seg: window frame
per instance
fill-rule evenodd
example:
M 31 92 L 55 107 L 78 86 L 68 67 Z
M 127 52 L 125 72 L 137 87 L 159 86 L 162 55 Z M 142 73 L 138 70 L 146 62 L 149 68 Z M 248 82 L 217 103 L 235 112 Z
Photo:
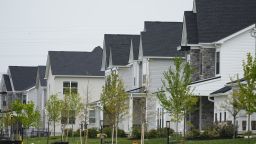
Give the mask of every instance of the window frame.
M 67 89 L 67 93 L 69 94 L 73 93 L 72 90 L 75 89 L 76 90 L 75 94 L 78 94 L 78 82 L 76 81 L 63 81 L 62 86 L 62 92 L 64 96 L 65 94 L 65 90 L 63 89 Z M 72 87 L 72 84 L 76 84 L 75 88 L 73 85 Z M 65 86 L 65 83 L 69 85 L 67 86 Z
M 89 111 L 89 124 L 96 124 L 96 109 L 92 109 L 90 110 Z M 94 115 L 92 117 L 91 112 L 92 111 L 94 111 Z M 92 123 L 91 120 L 94 120 Z

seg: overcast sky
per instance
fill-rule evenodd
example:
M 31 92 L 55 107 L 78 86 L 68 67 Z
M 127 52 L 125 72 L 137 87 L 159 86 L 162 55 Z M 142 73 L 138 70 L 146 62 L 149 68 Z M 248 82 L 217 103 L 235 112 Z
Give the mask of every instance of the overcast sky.
M 54 51 L 90 51 L 97 46 L 102 46 L 103 40 L 103 36 L 105 33 L 136 34 L 143 30 L 143 21 L 182 21 L 183 17 L 183 12 L 186 10 L 192 10 L 192 4 L 193 0 L 0 0 L 0 72 L 6 72 L 8 65 L 15 65 L 25 66 L 38 65 L 45 65 L 47 56 L 47 51 L 51 50 Z

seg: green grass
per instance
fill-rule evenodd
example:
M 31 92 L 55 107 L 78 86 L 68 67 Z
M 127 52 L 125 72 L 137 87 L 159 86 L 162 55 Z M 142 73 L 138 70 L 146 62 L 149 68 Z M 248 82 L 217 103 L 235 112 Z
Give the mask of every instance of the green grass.
M 208 140 L 186 141 L 186 144 L 256 144 L 256 139 L 249 139 L 251 140 L 245 139 L 234 139 L 236 140 L 228 139 L 222 139 L 218 140 Z M 47 139 L 46 137 L 43 137 L 39 138 L 30 138 L 29 140 L 29 144 L 33 144 L 31 143 L 38 144 L 47 144 Z M 166 139 L 148 139 L 150 140 L 145 140 L 145 144 L 166 144 Z M 125 138 L 119 138 L 118 141 L 119 144 L 132 144 L 132 141 Z M 80 144 L 79 137 L 74 137 L 76 138 L 69 138 L 69 143 L 72 144 Z M 88 142 L 88 144 L 98 144 L 100 143 L 100 139 L 89 139 Z M 50 138 L 49 144 L 50 144 L 55 141 L 60 141 L 60 138 Z M 24 141 L 24 144 L 28 143 L 25 141 Z

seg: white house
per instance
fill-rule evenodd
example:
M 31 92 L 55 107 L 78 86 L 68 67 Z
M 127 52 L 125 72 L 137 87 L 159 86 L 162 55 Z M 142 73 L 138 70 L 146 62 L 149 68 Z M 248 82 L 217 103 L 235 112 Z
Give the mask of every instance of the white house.
M 46 100 L 47 96 L 47 83 L 46 79 L 43 78 L 45 78 L 45 74 L 46 66 L 38 66 L 38 68 L 36 78 L 36 82 L 35 87 L 37 90 L 37 96 L 36 100 L 37 98 L 36 104 L 37 108 L 40 112 L 40 114 L 42 122 L 42 128 L 46 130 L 47 128 L 46 123 L 45 110 L 45 106 L 47 99 Z
M 162 85 L 161 80 L 163 77 L 163 72 L 167 70 L 172 65 L 171 60 L 177 56 L 182 56 L 182 54 L 176 50 L 177 46 L 180 44 L 182 28 L 182 23 L 178 22 L 145 22 L 145 27 L 140 36 L 122 35 L 105 35 L 104 42 L 102 64 L 102 70 L 105 70 L 105 75 L 109 74 L 111 70 L 116 71 L 124 82 L 126 90 L 129 94 L 129 113 L 122 124 L 119 127 L 130 133 L 133 127 L 141 127 L 142 123 L 146 122 L 148 130 L 153 129 L 161 128 L 165 127 L 165 122 L 169 119 L 157 99 L 156 94 Z
M 103 84 L 104 86 L 104 72 L 101 71 L 101 64 L 102 50 L 99 46 L 90 52 L 85 52 L 63 51 L 49 51 L 47 61 L 45 78 L 47 79 L 47 100 L 52 95 L 58 95 L 62 100 L 64 96 L 64 91 L 69 90 L 67 91 L 71 91 L 78 93 L 81 97 L 84 104 L 90 105 L 90 108 L 87 109 L 87 112 L 82 112 L 86 118 L 82 118 L 82 116 L 76 116 L 73 129 L 76 130 L 80 128 L 80 124 L 85 121 L 88 125 L 89 129 L 93 127 L 99 128 L 100 120 L 103 119 L 99 99 L 100 101 L 100 96 L 102 89 Z M 61 132 L 61 121 L 56 126 L 56 133 Z
M 138 55 L 138 60 L 141 64 L 141 85 L 143 88 L 143 92 L 146 97 L 146 120 L 148 128 L 149 129 L 165 128 L 166 121 L 170 120 L 169 114 L 164 110 L 157 98 L 156 94 L 162 86 L 162 81 L 164 78 L 162 74 L 170 68 L 174 66 L 173 59 L 175 57 L 181 57 L 184 55 L 180 52 L 178 52 L 176 48 L 179 44 L 181 40 L 182 26 L 182 22 L 154 22 L 146 21 L 144 25 L 144 31 L 140 35 L 140 43 Z M 179 131 L 182 131 L 183 127 L 180 123 L 179 126 Z M 171 123 L 171 128 L 175 129 L 175 123 Z M 136 63 L 136 59 L 134 62 Z
M 9 66 L 8 69 L 7 74 L 2 75 L 1 86 L 1 91 L 7 92 L 8 93 L 2 95 L 1 98 L 1 109 L 5 114 L 5 112 L 9 112 L 11 111 L 11 107 L 10 107 L 13 101 L 18 100 L 19 100 L 23 103 L 28 103 L 29 101 L 33 101 L 37 110 L 39 110 L 41 114 L 43 112 L 41 108 L 39 107 L 42 107 L 42 101 L 38 98 L 43 97 L 42 91 L 39 90 L 41 86 L 36 87 L 37 76 L 40 70 L 41 72 L 44 67 L 42 66 L 37 66 L 39 67 L 33 66 Z M 44 126 L 42 126 L 41 129 L 44 129 Z M 43 122 L 43 117 L 41 119 Z
M 252 32 L 255 28 L 255 21 L 256 15 L 252 14 L 256 12 L 256 10 L 251 7 L 256 7 L 256 1 L 252 1 L 214 0 L 216 1 L 208 0 L 195 0 L 194 3 L 193 11 L 186 11 L 184 14 L 184 18 L 182 38 L 181 47 L 177 48 L 186 52 L 186 58 L 195 69 L 193 76 L 194 81 L 191 85 L 194 89 L 194 93 L 200 97 L 199 122 L 199 129 L 202 130 L 209 124 L 214 122 L 233 121 L 231 115 L 221 106 L 232 90 L 225 85 L 232 80 L 230 78 L 236 78 L 236 76 L 243 77 L 242 61 L 246 59 L 247 53 L 255 54 L 255 39 L 252 35 Z M 247 129 L 247 128 L 243 126 L 246 121 L 243 117 L 247 117 L 242 113 L 242 117 L 238 119 L 239 131 Z M 251 123 L 256 124 L 254 116 Z
M 133 66 L 129 64 L 129 58 L 130 48 L 133 47 L 138 50 L 140 36 L 138 35 L 112 34 L 105 34 L 104 37 L 103 49 L 102 66 L 102 70 L 105 71 L 105 76 L 111 75 L 111 71 L 116 71 L 114 72 L 118 73 L 124 84 L 125 90 L 128 91 L 134 88 L 135 83 L 136 79 L 133 75 L 134 71 L 133 72 L 134 67 Z M 135 107 L 131 101 L 133 101 L 131 96 L 129 94 L 129 112 L 123 119 L 119 124 L 119 128 L 122 129 L 127 132 L 131 132 L 133 125 L 134 127 L 134 122 L 138 124 L 139 126 L 140 122 L 141 121 L 133 119 L 132 116 L 137 114 L 139 112 L 133 112 L 131 107 Z M 104 122 L 105 127 L 107 124 L 108 126 L 107 122 Z

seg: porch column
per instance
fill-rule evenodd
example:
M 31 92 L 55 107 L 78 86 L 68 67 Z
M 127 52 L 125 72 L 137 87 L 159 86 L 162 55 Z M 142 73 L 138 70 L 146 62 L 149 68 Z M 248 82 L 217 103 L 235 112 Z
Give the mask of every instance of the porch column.
M 129 110 L 128 117 L 129 115 L 128 122 L 128 130 L 131 134 L 132 130 L 133 122 L 133 95 L 131 92 L 129 99 Z
M 200 101 L 199 104 L 199 131 L 202 131 L 202 98 L 200 95 L 199 98 L 200 96 L 199 101 Z

